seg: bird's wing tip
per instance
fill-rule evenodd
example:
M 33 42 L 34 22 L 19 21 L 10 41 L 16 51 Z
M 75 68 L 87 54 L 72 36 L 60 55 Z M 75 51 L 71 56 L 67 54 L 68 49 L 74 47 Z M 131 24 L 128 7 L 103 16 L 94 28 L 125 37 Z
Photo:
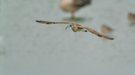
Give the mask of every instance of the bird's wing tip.
M 39 20 L 35 20 L 35 22 L 42 23 L 44 21 Z
M 110 38 L 110 40 L 114 40 L 114 38 Z

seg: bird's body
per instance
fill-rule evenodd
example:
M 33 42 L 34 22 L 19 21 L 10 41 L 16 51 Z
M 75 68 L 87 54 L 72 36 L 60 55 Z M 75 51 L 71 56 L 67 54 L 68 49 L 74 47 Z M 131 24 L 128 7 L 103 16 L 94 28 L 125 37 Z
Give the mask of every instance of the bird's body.
M 70 27 L 71 28 L 73 32 L 86 32 L 88 31 L 81 26 L 82 25 L 76 24 L 71 24 Z
M 61 0 L 60 2 L 60 6 L 62 10 L 66 12 L 70 12 L 72 14 L 71 18 L 74 19 L 75 17 L 75 12 L 81 8 L 85 6 L 90 4 L 91 2 L 91 0 Z

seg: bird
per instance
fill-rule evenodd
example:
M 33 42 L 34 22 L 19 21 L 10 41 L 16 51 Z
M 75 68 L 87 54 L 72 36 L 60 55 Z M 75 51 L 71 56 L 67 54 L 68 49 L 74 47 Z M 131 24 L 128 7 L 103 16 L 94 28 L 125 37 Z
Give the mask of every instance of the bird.
M 75 19 L 77 17 L 75 15 L 76 11 L 77 11 L 81 8 L 87 5 L 90 5 L 91 4 L 91 0 L 60 0 L 60 7 L 63 11 L 68 12 L 72 13 L 71 14 L 71 19 Z
M 128 19 L 131 23 L 135 23 L 135 13 L 133 13 L 129 12 L 128 15 Z
M 100 31 L 104 34 L 106 34 L 112 32 L 114 30 L 112 28 L 105 24 L 102 24 Z
M 71 28 L 73 32 L 79 32 L 80 31 L 85 32 L 89 32 L 96 35 L 96 36 L 110 40 L 114 40 L 114 38 L 108 36 L 100 33 L 93 29 L 92 28 L 83 26 L 77 23 L 64 22 L 60 22 L 46 21 L 40 20 L 36 20 L 36 22 L 44 24 L 69 24 L 66 28 L 70 27 Z

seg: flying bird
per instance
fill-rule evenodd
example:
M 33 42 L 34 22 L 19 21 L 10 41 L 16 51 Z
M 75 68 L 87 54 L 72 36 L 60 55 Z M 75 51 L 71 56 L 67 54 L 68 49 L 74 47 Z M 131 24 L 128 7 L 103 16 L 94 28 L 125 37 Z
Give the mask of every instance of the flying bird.
M 46 24 L 69 24 L 66 28 L 70 27 L 71 28 L 73 32 L 79 32 L 80 31 L 85 32 L 89 32 L 96 35 L 96 36 L 107 39 L 112 40 L 114 40 L 114 38 L 108 36 L 100 33 L 93 29 L 89 27 L 85 27 L 81 25 L 76 23 L 64 22 L 56 22 L 48 21 L 36 20 L 36 22 Z
M 81 8 L 87 5 L 91 4 L 91 0 L 61 0 L 60 3 L 60 7 L 63 11 L 68 12 L 72 13 L 71 14 L 71 19 L 75 19 L 75 12 Z

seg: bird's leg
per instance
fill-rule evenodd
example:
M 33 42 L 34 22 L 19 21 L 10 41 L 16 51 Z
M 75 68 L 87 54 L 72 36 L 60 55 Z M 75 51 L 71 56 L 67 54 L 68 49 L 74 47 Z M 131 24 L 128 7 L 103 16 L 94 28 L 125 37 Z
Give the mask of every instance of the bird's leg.
M 72 11 L 71 14 L 71 19 L 75 19 L 75 11 Z

